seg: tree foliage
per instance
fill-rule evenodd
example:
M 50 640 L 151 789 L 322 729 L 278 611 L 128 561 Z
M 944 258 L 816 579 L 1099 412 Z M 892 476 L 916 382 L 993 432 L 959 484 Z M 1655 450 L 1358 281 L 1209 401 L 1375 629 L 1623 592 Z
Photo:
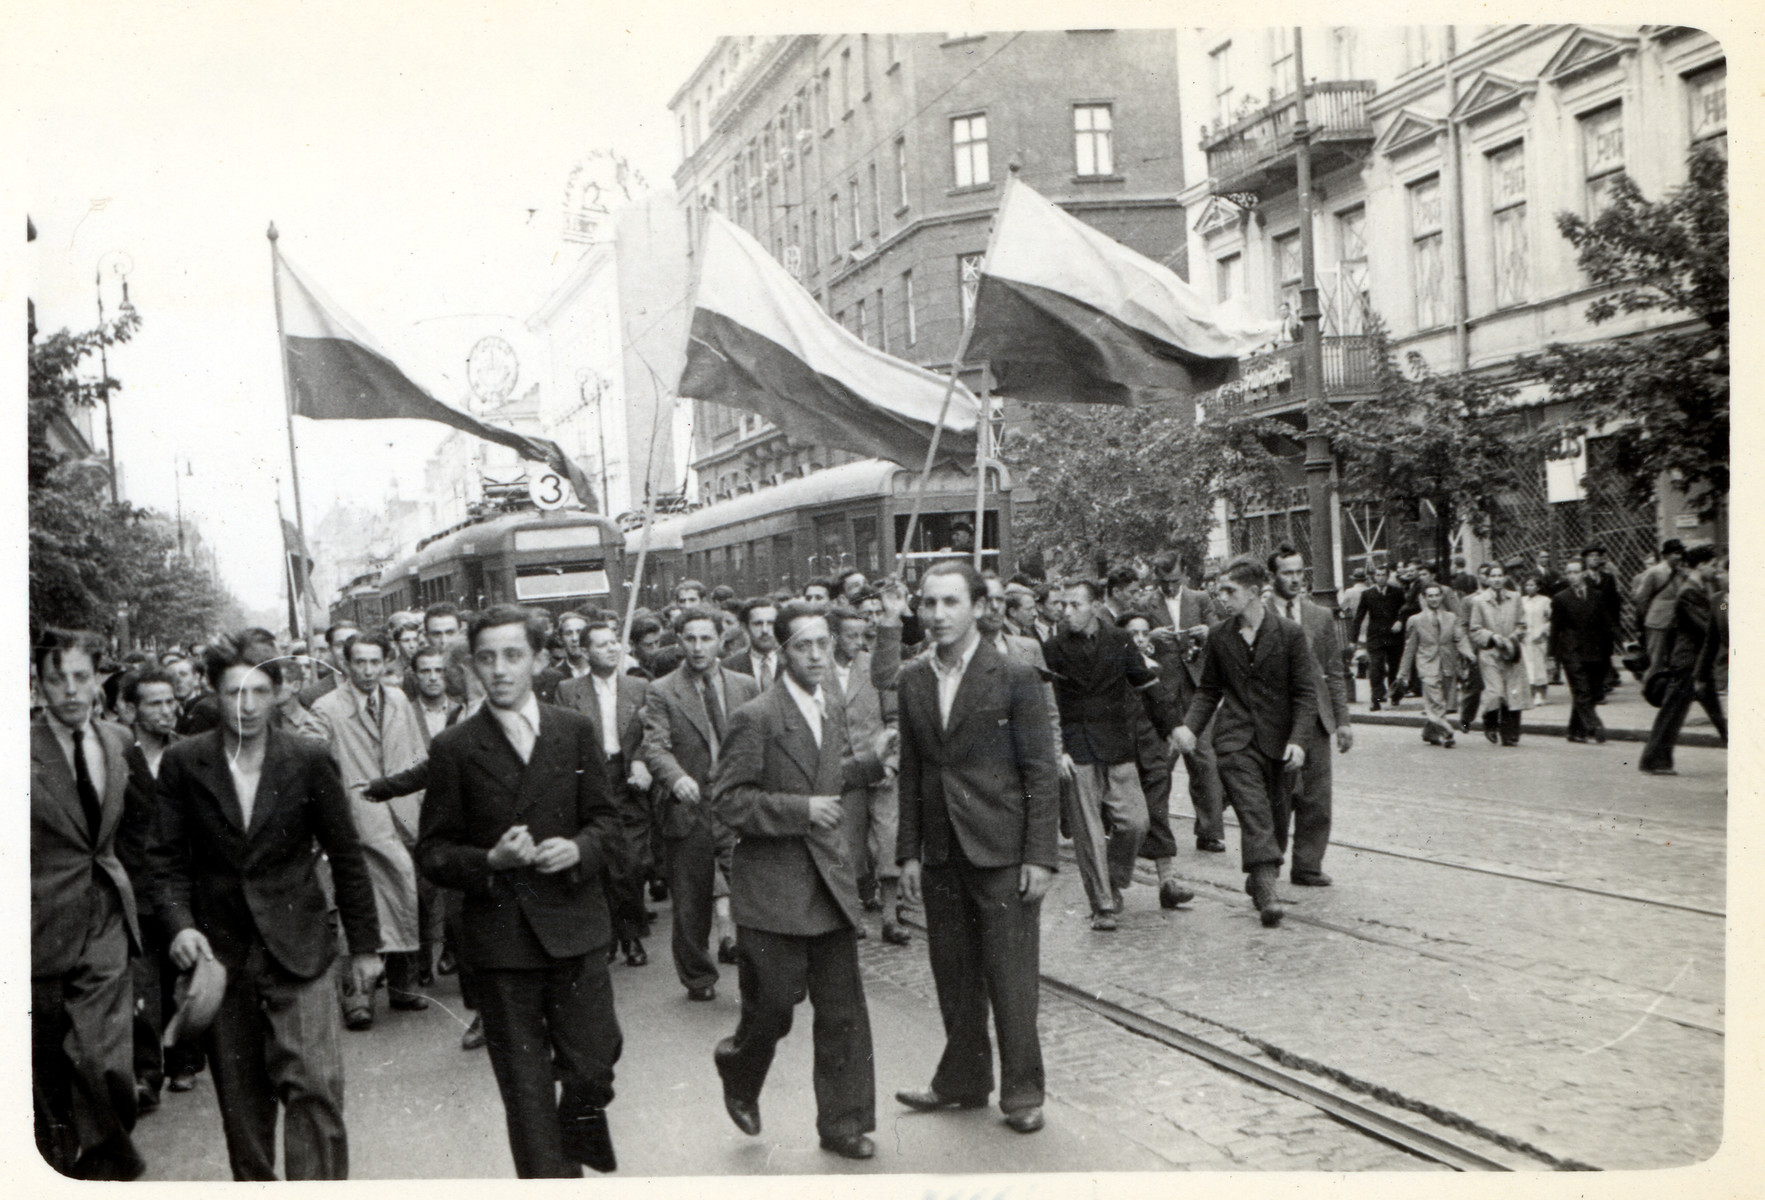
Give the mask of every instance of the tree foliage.
M 127 341 L 139 327 L 140 317 L 129 307 L 112 324 L 76 334 L 63 329 L 29 345 L 27 460 L 29 543 L 29 620 L 33 635 L 47 625 L 111 631 L 119 609 L 127 604 L 136 637 L 164 641 L 190 639 L 239 619 L 239 605 L 218 581 L 179 553 L 175 532 L 164 514 L 110 501 L 108 469 L 101 460 L 60 454 L 51 439 L 52 426 L 122 387 L 114 378 L 93 379 L 81 375 L 82 364 L 104 347 Z
M 1586 316 L 1597 325 L 1624 314 L 1652 312 L 1682 318 L 1680 323 L 1654 334 L 1587 345 L 1553 345 L 1529 367 L 1549 383 L 1552 396 L 1576 406 L 1564 432 L 1572 436 L 1616 432 L 1607 466 L 1635 505 L 1652 508 L 1658 479 L 1667 474 L 1679 490 L 1694 494 L 1705 516 L 1713 515 L 1729 491 L 1729 208 L 1726 159 L 1706 144 L 1691 154 L 1688 181 L 1657 202 L 1645 199 L 1629 176 L 1620 176 L 1613 189 L 1611 206 L 1592 222 L 1570 212 L 1558 215 L 1559 231 L 1577 250 L 1578 263 L 1592 281 L 1616 289 L 1589 305 Z
M 1512 406 L 1516 388 L 1474 373 L 1436 374 L 1412 351 L 1401 365 L 1382 330 L 1372 331 L 1376 396 L 1343 406 L 1318 405 L 1308 414 L 1313 427 L 1329 436 L 1340 459 L 1340 492 L 1346 500 L 1371 502 L 1391 513 L 1417 509 L 1424 501 L 1436 511 L 1436 561 L 1448 561 L 1450 534 L 1462 520 L 1486 538 L 1502 520 L 1501 496 L 1517 484 L 1517 451 L 1529 448 L 1535 440 L 1524 415 Z
M 1190 402 L 1177 401 L 1141 408 L 1041 404 L 1030 406 L 1028 423 L 1010 436 L 1000 455 L 1017 475 L 1016 484 L 1033 490 L 1039 500 L 1016 519 L 1019 544 L 1049 548 L 1049 569 L 1060 572 L 1093 570 L 1097 564 L 1175 549 L 1191 567 L 1205 559 L 1217 498 L 1239 505 L 1274 499 L 1283 491 L 1280 461 L 1265 445 L 1276 437 L 1274 423 L 1250 420 L 1196 422 Z

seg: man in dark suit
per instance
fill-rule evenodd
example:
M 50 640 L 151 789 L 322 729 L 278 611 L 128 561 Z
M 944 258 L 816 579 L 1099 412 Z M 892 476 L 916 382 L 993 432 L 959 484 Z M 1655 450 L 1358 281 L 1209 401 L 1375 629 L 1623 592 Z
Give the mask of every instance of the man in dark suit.
M 1168 551 L 1153 561 L 1162 594 L 1161 603 L 1153 609 L 1153 640 L 1162 689 L 1178 714 L 1185 713 L 1200 678 L 1208 627 L 1218 618 L 1213 598 L 1206 592 L 1187 586 L 1177 554 Z M 1211 738 L 1204 729 L 1194 752 L 1183 754 L 1194 818 L 1196 848 L 1209 852 L 1224 852 L 1223 795 Z M 1149 834 L 1141 853 L 1164 865 L 1176 854 L 1175 839 L 1169 835 L 1168 818 L 1161 823 L 1156 813 L 1149 812 Z M 1167 878 L 1165 867 L 1160 865 L 1160 880 Z
M 1370 711 L 1379 712 L 1386 699 L 1389 685 L 1391 704 L 1397 704 L 1404 694 L 1404 682 L 1394 674 L 1400 662 L 1404 633 L 1400 615 L 1407 599 L 1406 590 L 1395 582 L 1389 566 L 1374 567 L 1374 583 L 1361 594 L 1355 613 L 1351 617 L 1351 630 L 1355 641 L 1364 641 L 1368 656 L 1368 675 L 1371 693 Z
M 1296 789 L 1291 790 L 1292 850 L 1291 880 L 1295 885 L 1325 887 L 1332 882 L 1321 866 L 1329 840 L 1333 804 L 1332 739 L 1337 752 L 1348 753 L 1353 743 L 1344 669 L 1333 614 L 1303 596 L 1306 571 L 1305 557 L 1295 548 L 1283 543 L 1268 559 L 1274 586 L 1273 605 L 1277 614 L 1301 626 L 1318 669 L 1311 680 L 1317 697 L 1317 716 L 1301 744 L 1305 758 Z M 1287 841 L 1287 810 L 1275 810 L 1277 840 L 1285 848 Z M 1426 587 L 1436 586 L 1429 571 L 1422 569 Z
M 1026 1134 L 1043 1128 L 1044 1074 L 1037 1030 L 1040 906 L 1057 865 L 1059 771 L 1050 741 L 1043 682 L 1028 664 L 1010 661 L 979 635 L 975 620 L 987 592 L 984 579 L 966 562 L 940 562 L 925 571 L 919 612 L 936 648 L 901 667 L 898 682 L 900 721 L 900 828 L 897 853 L 905 898 L 924 904 L 931 964 L 947 1041 L 929 1089 L 897 1092 L 898 1101 L 920 1111 L 985 1105 L 993 1085 L 992 1052 L 986 1025 L 990 1005 L 999 1041 L 1001 1104 L 1009 1127 Z
M 1623 635 L 1622 592 L 1615 573 L 1608 562 L 1606 550 L 1597 544 L 1583 548 L 1582 555 L 1587 585 L 1599 601 L 1615 644 Z M 1622 680 L 1618 668 L 1608 655 L 1598 673 L 1596 703 L 1604 703 L 1609 693 Z M 1554 596 L 1559 588 L 1553 588 L 1547 593 Z
M 36 1145 L 52 1167 L 65 1174 L 84 1179 L 135 1179 L 146 1168 L 130 1137 L 137 1115 L 132 1019 L 134 988 L 128 960 L 141 946 L 134 891 L 122 860 L 136 858 L 148 834 L 149 814 L 129 784 L 127 730 L 96 718 L 98 639 L 89 633 L 46 630 L 31 654 L 45 708 L 31 723 L 30 846 L 31 906 L 31 1036 Z
M 1174 733 L 1179 750 L 1189 751 L 1210 719 L 1215 721 L 1213 737 L 1226 796 L 1239 817 L 1242 867 L 1249 877 L 1248 889 L 1266 927 L 1278 926 L 1284 912 L 1274 892 L 1284 851 L 1276 835 L 1275 814 L 1282 808 L 1289 783 L 1284 772 L 1302 770 L 1306 760 L 1303 744 L 1317 718 L 1316 665 L 1300 626 L 1268 611 L 1260 597 L 1269 575 L 1262 563 L 1245 555 L 1232 561 L 1221 575 L 1217 600 L 1227 616 L 1210 630 L 1201 681 L 1182 724 Z
M 609 961 L 622 949 L 630 966 L 644 966 L 648 960 L 642 939 L 649 936 L 642 886 L 651 865 L 649 852 L 651 823 L 649 796 L 652 778 L 640 754 L 643 732 L 641 712 L 648 687 L 647 681 L 618 671 L 623 655 L 618 632 L 608 623 L 594 623 L 579 634 L 589 673 L 560 683 L 558 695 L 560 705 L 581 713 L 591 721 L 606 761 L 608 787 L 619 812 L 623 851 L 608 871 L 606 894 L 615 940 L 609 947 Z
M 277 1117 L 282 1110 L 285 1173 L 289 1179 L 347 1179 L 340 1017 L 331 967 L 336 951 L 327 920 L 328 902 L 315 873 L 321 849 L 329 861 L 336 901 L 352 955 L 350 967 L 358 991 L 370 994 L 382 971 L 379 928 L 372 886 L 338 768 L 325 747 L 269 726 L 282 674 L 272 646 L 244 639 L 223 639 L 207 653 L 207 672 L 220 700 L 221 727 L 168 748 L 157 779 L 157 831 L 151 859 L 158 914 L 172 932 L 170 958 L 183 971 L 214 958 L 227 970 L 226 992 L 205 1038 L 234 1179 L 275 1180 Z
M 768 690 L 776 681 L 779 669 L 778 656 L 779 643 L 774 627 L 778 609 L 770 597 L 755 597 L 744 602 L 738 611 L 739 620 L 748 641 L 747 649 L 730 653 L 722 659 L 722 666 L 728 670 L 748 675 L 755 681 L 760 691 Z
M 491 1060 L 501 1093 L 518 1177 L 580 1177 L 580 1163 L 606 1173 L 617 1167 L 604 1108 L 613 1098 L 613 1069 L 622 1048 L 605 953 L 611 933 L 601 876 L 622 851 L 618 812 L 609 796 L 599 739 L 592 724 L 578 713 L 538 703 L 532 687 L 546 639 L 544 621 L 529 609 L 499 605 L 473 618 L 468 632 L 474 670 L 487 692 L 486 704 L 472 717 L 444 731 L 433 741 L 418 849 L 419 866 L 435 883 L 464 891 L 458 956 L 470 966 Z
M 1571 694 L 1571 711 L 1566 740 L 1573 743 L 1606 742 L 1606 730 L 1596 708 L 1611 657 L 1615 634 L 1606 600 L 1590 584 L 1582 558 L 1571 558 L 1564 563 L 1564 586 L 1552 596 L 1548 652 L 1565 673 Z
M 1725 746 L 1728 740 L 1728 726 L 1716 685 L 1716 666 L 1728 652 L 1728 606 L 1723 557 L 1715 545 L 1704 543 L 1687 548 L 1684 560 L 1686 576 L 1675 602 L 1675 618 L 1659 664 L 1651 663 L 1650 673 L 1666 675 L 1660 707 L 1639 762 L 1639 770 L 1656 775 L 1675 775 L 1673 749 L 1694 699 L 1704 708 Z
M 864 1160 L 874 1155 L 875 1106 L 871 1035 L 857 955 L 860 908 L 847 822 L 854 819 L 841 794 L 880 781 L 895 734 L 879 726 L 867 745 L 855 747 L 849 743 L 844 705 L 826 694 L 825 679 L 831 672 L 833 645 L 827 618 L 803 601 L 782 606 L 776 619 L 784 662 L 778 686 L 734 712 L 712 782 L 712 805 L 721 837 L 732 842 L 730 887 L 739 938 L 741 1019 L 733 1037 L 720 1041 L 714 1056 L 731 1118 L 750 1136 L 760 1131 L 758 1098 L 779 1041 L 790 1029 L 794 1006 L 806 993 L 814 1008 L 814 1086 L 821 1147 L 845 1157 Z
M 644 734 L 640 751 L 658 790 L 656 821 L 666 849 L 668 887 L 673 907 L 672 950 L 677 972 L 690 1000 L 714 1000 L 718 970 L 708 953 L 717 869 L 717 847 L 709 812 L 709 782 L 727 730 L 728 715 L 759 693 L 757 681 L 718 662 L 716 655 L 721 641 L 714 613 L 707 609 L 690 607 L 677 616 L 674 629 L 686 656 L 679 667 L 649 686 L 642 709 Z

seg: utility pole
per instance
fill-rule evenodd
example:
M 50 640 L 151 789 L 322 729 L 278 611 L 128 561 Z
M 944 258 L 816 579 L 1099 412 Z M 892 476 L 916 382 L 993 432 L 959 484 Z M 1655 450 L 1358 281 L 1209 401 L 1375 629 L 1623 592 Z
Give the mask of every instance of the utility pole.
M 1334 454 L 1328 437 L 1316 428 L 1315 413 L 1325 401 L 1319 296 L 1315 266 L 1315 204 L 1312 181 L 1311 140 L 1313 133 L 1308 118 L 1302 27 L 1294 26 L 1294 63 L 1297 82 L 1296 105 L 1292 134 L 1297 150 L 1297 185 L 1301 216 L 1300 229 L 1301 263 L 1300 312 L 1307 415 L 1304 466 L 1308 496 L 1311 537 L 1308 559 L 1312 567 L 1312 594 L 1323 607 L 1334 609 L 1336 592 L 1332 488 Z
M 101 373 L 100 391 L 105 411 L 105 427 L 111 500 L 113 505 L 120 503 L 119 485 L 110 396 L 110 382 L 108 373 L 106 343 L 104 332 L 105 313 L 102 292 L 102 261 L 95 275 L 95 287 L 99 320 Z M 123 282 L 125 306 L 127 303 L 127 282 Z

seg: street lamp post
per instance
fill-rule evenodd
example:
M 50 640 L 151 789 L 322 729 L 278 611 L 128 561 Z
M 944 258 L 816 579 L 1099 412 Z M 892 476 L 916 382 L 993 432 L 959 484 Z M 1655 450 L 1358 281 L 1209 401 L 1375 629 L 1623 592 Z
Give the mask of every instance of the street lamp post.
M 1314 199 L 1312 177 L 1311 142 L 1313 131 L 1308 120 L 1302 27 L 1294 27 L 1294 62 L 1297 85 L 1292 137 L 1297 148 L 1297 187 L 1301 213 L 1300 232 L 1301 266 L 1300 308 L 1307 416 L 1304 466 L 1308 497 L 1311 538 L 1308 559 L 1312 566 L 1312 594 L 1327 608 L 1334 608 L 1336 591 L 1333 515 L 1330 496 L 1335 457 L 1328 436 L 1317 429 L 1316 413 L 1324 400 L 1323 360 L 1320 323 L 1321 313 L 1315 268 Z
M 100 392 L 105 412 L 105 428 L 111 499 L 113 505 L 120 503 L 120 495 L 110 395 L 110 381 L 108 373 L 106 340 L 104 336 L 105 311 L 102 290 L 102 278 L 105 261 L 114 257 L 107 254 L 99 263 L 95 271 L 95 281 L 100 337 L 99 343 L 101 370 Z M 122 278 L 123 307 L 126 312 L 129 304 L 126 268 L 122 259 L 112 263 L 116 273 Z

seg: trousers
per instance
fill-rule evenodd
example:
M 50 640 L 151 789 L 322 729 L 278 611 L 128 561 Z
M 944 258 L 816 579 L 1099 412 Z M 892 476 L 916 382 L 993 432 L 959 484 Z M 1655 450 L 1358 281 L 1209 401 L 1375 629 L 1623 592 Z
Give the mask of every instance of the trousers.
M 1282 762 L 1249 745 L 1240 749 L 1219 753 L 1218 766 L 1226 800 L 1237 814 L 1240 831 L 1241 865 L 1246 873 L 1259 866 L 1280 866 L 1284 856 L 1284 837 L 1277 837 L 1277 813 L 1284 819 L 1287 812 L 1289 783 Z
M 984 1101 L 993 1089 L 993 1056 L 987 1021 L 990 1008 L 999 1043 L 1000 1107 L 1006 1114 L 1044 1104 L 1044 1068 L 1037 1030 L 1039 987 L 1039 928 L 1041 901 L 1025 902 L 1018 890 L 1020 867 L 979 868 L 964 861 L 924 869 L 922 877 L 929 957 L 947 1042 L 930 1086 L 940 1095 L 951 1099 Z
M 1404 681 L 1397 678 L 1397 670 L 1401 662 L 1402 642 L 1393 643 L 1385 640 L 1376 641 L 1369 637 L 1367 642 L 1368 672 L 1372 703 L 1383 703 L 1387 700 L 1388 686 L 1394 702 L 1404 692 Z
M 650 936 L 642 886 L 649 870 L 649 832 L 651 823 L 647 795 L 633 792 L 626 784 L 627 770 L 623 754 L 608 758 L 606 773 L 609 790 L 619 811 L 622 852 L 608 862 L 604 887 L 616 943 L 628 943 Z
M 1131 882 L 1134 863 L 1148 829 L 1148 812 L 1136 762 L 1130 760 L 1119 764 L 1077 763 L 1072 789 L 1072 803 L 1069 823 L 1082 879 L 1093 913 L 1114 911 L 1112 889 L 1125 889 Z M 1105 835 L 1105 815 L 1109 826 Z
M 1727 742 L 1727 724 L 1713 678 L 1697 679 L 1692 671 L 1676 671 L 1652 727 L 1648 741 L 1639 760 L 1641 770 L 1670 769 L 1674 766 L 1673 751 L 1684 722 L 1694 701 L 1701 703 L 1723 741 Z
M 1571 695 L 1571 711 L 1567 736 L 1588 738 L 1603 737 L 1605 729 L 1597 708 L 1601 685 L 1607 666 L 1606 660 L 1585 661 L 1577 660 L 1565 660 L 1560 664 L 1569 684 Z
M 289 1179 L 347 1179 L 348 1147 L 343 1115 L 343 1069 L 339 1012 L 335 1002 L 334 966 L 312 980 L 302 980 L 286 972 L 259 942 L 250 948 L 242 964 L 230 972 L 225 995 L 205 1038 L 234 1180 L 275 1180 L 277 1114 L 282 1115 L 285 1175 Z
M 1291 851 L 1291 875 L 1294 879 L 1322 874 L 1322 863 L 1330 838 L 1333 798 L 1333 736 L 1314 720 L 1301 744 L 1306 756 L 1305 764 L 1299 773 L 1283 772 L 1291 782 L 1288 796 L 1292 830 Z M 1288 820 L 1282 819 L 1277 830 L 1279 844 L 1286 847 Z
M 849 843 L 858 878 L 898 879 L 900 872 L 895 853 L 899 815 L 897 781 L 891 778 L 883 782 L 846 791 L 842 798 L 846 813 L 844 825 L 849 835 Z
M 702 822 L 684 837 L 667 839 L 668 885 L 672 901 L 672 953 L 680 982 L 688 989 L 712 986 L 720 976 L 717 967 L 708 950 L 712 925 L 716 868 L 716 847 L 708 822 Z
M 855 932 L 850 926 L 815 936 L 797 936 L 741 926 L 738 933 L 741 1016 L 728 1053 L 716 1055 L 716 1065 L 730 1095 L 750 1103 L 757 1102 L 779 1042 L 792 1028 L 795 1006 L 807 997 L 813 1008 L 813 1086 L 817 1104 L 817 1130 L 824 1140 L 870 1132 L 875 1129 L 875 1082 L 871 1031 L 860 972 Z
M 614 1067 L 623 1049 L 604 949 L 532 968 L 479 968 L 473 977 L 490 1059 L 502 1097 L 512 1156 L 519 1178 L 580 1177 L 581 1165 L 566 1153 L 566 1126 L 606 1107 L 613 1098 Z

